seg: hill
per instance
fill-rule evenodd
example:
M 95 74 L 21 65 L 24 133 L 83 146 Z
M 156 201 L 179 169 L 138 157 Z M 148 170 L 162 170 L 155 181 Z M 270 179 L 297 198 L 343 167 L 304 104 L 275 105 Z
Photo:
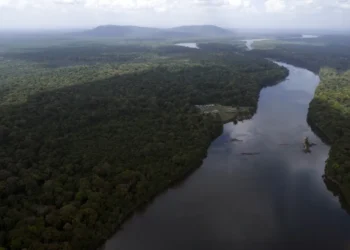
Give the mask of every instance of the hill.
M 99 26 L 93 29 L 85 31 L 81 34 L 86 35 L 96 36 L 107 37 L 138 37 L 149 36 L 156 33 L 157 32 L 161 29 L 144 27 L 134 26 L 130 26 L 108 25 L 102 25 L 104 26 Z
M 171 29 L 170 30 L 178 32 L 182 32 L 190 34 L 197 36 L 232 36 L 234 33 L 231 31 L 227 29 L 222 28 L 217 26 L 211 25 L 194 25 L 190 26 L 183 26 L 175 27 Z
M 153 28 L 149 27 L 130 26 L 108 25 L 102 25 L 104 26 L 99 26 L 93 29 L 84 31 L 78 34 L 83 35 L 97 37 L 107 37 L 130 38 L 165 38 L 163 39 L 172 38 L 179 38 L 202 37 L 218 37 L 231 36 L 234 34 L 229 30 L 225 29 L 212 25 L 181 26 L 168 29 Z

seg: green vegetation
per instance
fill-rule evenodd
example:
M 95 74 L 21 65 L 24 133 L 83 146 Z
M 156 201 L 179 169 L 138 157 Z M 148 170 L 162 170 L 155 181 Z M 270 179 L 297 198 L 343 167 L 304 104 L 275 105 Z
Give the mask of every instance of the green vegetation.
M 287 70 L 264 59 L 237 54 L 235 47 L 215 44 L 203 44 L 200 50 L 173 46 L 146 46 L 116 45 L 96 46 L 89 44 L 74 47 L 56 46 L 39 49 L 28 49 L 1 53 L 0 66 L 0 246 L 13 250 L 95 249 L 120 227 L 124 220 L 140 206 L 181 178 L 200 166 L 210 142 L 222 131 L 221 121 L 210 115 L 202 115 L 195 106 L 208 103 L 215 103 L 232 107 L 247 106 L 250 115 L 254 114 L 261 88 L 278 82 L 286 77 Z
M 333 69 L 325 68 L 320 71 L 321 82 L 316 91 L 315 97 L 310 104 L 308 119 L 311 124 L 318 129 L 322 137 L 332 144 L 328 160 L 327 161 L 325 175 L 331 180 L 338 184 L 349 205 L 350 203 L 350 71 L 343 73 L 339 73 Z
M 250 117 L 252 112 L 252 108 L 250 107 L 235 107 L 225 106 L 218 104 L 208 104 L 204 105 L 196 105 L 199 110 L 204 114 L 211 115 L 215 117 L 217 117 L 223 122 L 235 121 L 242 120 L 246 119 Z
M 271 40 L 265 40 L 255 41 L 253 44 L 254 49 L 263 50 L 269 49 L 273 49 L 277 48 L 282 45 L 307 45 L 320 46 L 324 46 L 325 44 L 321 41 L 316 40 L 316 38 L 308 39 L 302 39 L 282 40 L 276 40 L 272 38 Z
M 348 45 L 338 44 L 329 44 L 322 46 L 316 46 L 313 44 L 303 44 L 283 43 L 279 43 L 275 42 L 272 48 L 266 47 L 262 48 L 264 49 L 253 50 L 246 53 L 252 54 L 263 57 L 270 58 L 292 64 L 296 66 L 305 68 L 316 73 L 323 67 L 331 67 L 341 71 L 346 70 L 350 68 L 350 50 Z

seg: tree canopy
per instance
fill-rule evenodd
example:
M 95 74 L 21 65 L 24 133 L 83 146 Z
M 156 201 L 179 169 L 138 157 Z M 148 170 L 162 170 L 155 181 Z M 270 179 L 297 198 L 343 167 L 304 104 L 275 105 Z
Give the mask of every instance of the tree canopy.
M 343 43 L 335 42 L 333 43 L 327 43 L 322 46 L 309 44 L 277 43 L 274 49 L 261 49 L 250 51 L 247 53 L 269 58 L 270 58 L 292 64 L 296 66 L 305 68 L 318 74 L 322 67 L 329 67 L 333 68 L 337 70 L 344 71 L 350 68 L 350 55 L 349 44 L 345 45 Z
M 0 245 L 8 249 L 50 250 L 61 249 L 96 249 L 141 205 L 147 202 L 154 196 L 201 165 L 210 141 L 221 133 L 222 125 L 214 115 L 202 115 L 196 108 L 196 104 L 216 103 L 225 105 L 256 107 L 260 90 L 285 78 L 288 73 L 286 69 L 263 59 L 238 54 L 226 46 L 224 54 L 217 45 L 206 44 L 199 50 L 171 46 L 153 47 L 134 46 L 86 47 L 52 47 L 3 53 L 0 63 L 0 115 Z

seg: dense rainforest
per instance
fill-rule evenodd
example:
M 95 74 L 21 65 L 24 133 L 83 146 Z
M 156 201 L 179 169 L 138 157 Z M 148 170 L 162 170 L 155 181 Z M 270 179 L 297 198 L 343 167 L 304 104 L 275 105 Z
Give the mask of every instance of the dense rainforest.
M 342 71 L 346 70 L 350 68 L 350 55 L 349 44 L 345 45 L 342 43 L 331 43 L 323 45 L 306 44 L 290 43 L 279 43 L 277 42 L 272 49 L 259 49 L 250 51 L 249 53 L 263 57 L 270 58 L 292 64 L 296 66 L 305 68 L 318 74 L 322 67 L 330 67 Z M 263 44 L 267 42 L 261 42 Z M 258 46 L 262 48 L 262 45 Z M 265 45 L 268 46 L 268 43 Z
M 195 108 L 195 104 L 219 103 L 224 105 L 256 107 L 261 88 L 274 84 L 286 77 L 288 73 L 286 69 L 263 59 L 237 53 L 234 47 L 205 44 L 199 50 L 173 46 L 150 47 L 125 45 L 105 46 L 89 44 L 71 47 L 58 46 L 3 52 L 0 59 L 0 249 L 56 250 L 69 249 L 95 249 L 120 227 L 124 220 L 140 206 L 199 166 L 212 139 L 219 135 L 222 129 L 221 122 L 213 115 L 203 115 Z
M 339 74 L 335 69 L 325 68 L 320 71 L 321 82 L 316 91 L 315 96 L 310 105 L 308 116 L 309 122 L 318 129 L 321 134 L 326 140 L 332 144 L 326 166 L 325 174 L 329 179 L 338 184 L 348 203 L 350 202 L 350 70 Z

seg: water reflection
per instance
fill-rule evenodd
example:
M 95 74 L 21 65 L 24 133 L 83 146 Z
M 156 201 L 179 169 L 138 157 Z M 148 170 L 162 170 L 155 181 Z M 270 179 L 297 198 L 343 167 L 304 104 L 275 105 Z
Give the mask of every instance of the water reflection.
M 187 179 L 182 185 L 172 188 L 160 196 L 142 213 L 137 214 L 111 239 L 106 244 L 105 250 L 125 249 L 130 250 L 182 250 L 243 249 L 248 250 L 264 249 L 268 250 L 293 249 L 343 249 L 349 240 L 350 224 L 348 215 L 341 209 L 336 197 L 332 196 L 323 182 L 324 163 L 327 158 L 329 149 L 312 131 L 306 121 L 308 106 L 319 80 L 317 76 L 308 71 L 284 64 L 290 69 L 289 79 L 276 86 L 267 88 L 261 92 L 257 112 L 252 119 L 235 124 L 229 123 L 224 126 L 223 134 L 212 143 L 202 167 Z M 304 154 L 303 149 L 303 139 L 307 135 L 316 145 L 311 154 Z M 258 152 L 258 155 L 241 155 L 250 152 Z M 231 141 L 235 137 L 242 141 Z
M 304 34 L 303 36 L 302 34 L 302 38 L 307 38 L 305 39 L 310 38 L 317 38 L 320 36 L 316 35 L 308 35 Z
M 181 46 L 191 48 L 199 49 L 199 46 L 198 48 L 197 43 L 178 43 L 174 45 Z

